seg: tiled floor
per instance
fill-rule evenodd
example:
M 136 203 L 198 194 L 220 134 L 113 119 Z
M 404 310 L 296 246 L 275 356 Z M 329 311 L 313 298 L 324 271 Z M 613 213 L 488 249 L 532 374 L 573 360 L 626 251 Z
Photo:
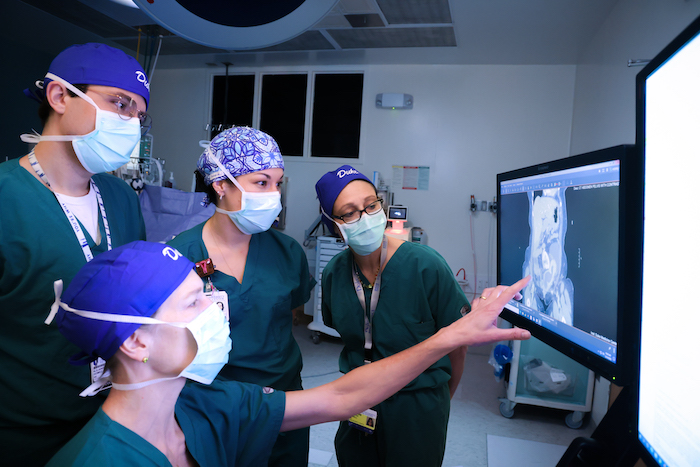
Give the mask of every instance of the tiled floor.
M 524 405 L 516 405 L 514 418 L 506 419 L 499 412 L 499 397 L 506 397 L 503 383 L 496 382 L 493 373 L 493 368 L 487 363 L 491 345 L 480 348 L 470 348 L 466 359 L 464 376 L 452 402 L 444 467 L 488 467 L 488 435 L 499 437 L 499 446 L 508 446 L 508 438 L 512 439 L 513 449 L 519 449 L 519 440 L 532 441 L 554 445 L 567 446 L 575 437 L 591 435 L 593 426 L 586 417 L 583 428 L 576 430 L 568 428 L 564 421 L 567 412 L 546 408 Z M 341 375 L 338 371 L 337 361 L 342 345 L 340 340 L 323 336 L 320 344 L 314 345 L 310 338 L 311 333 L 304 324 L 294 326 L 294 334 L 300 346 L 304 361 L 302 376 L 304 388 L 311 388 L 333 380 Z M 337 422 L 311 427 L 310 466 L 337 467 L 333 444 Z M 533 458 L 520 465 L 549 467 L 551 460 L 539 462 Z

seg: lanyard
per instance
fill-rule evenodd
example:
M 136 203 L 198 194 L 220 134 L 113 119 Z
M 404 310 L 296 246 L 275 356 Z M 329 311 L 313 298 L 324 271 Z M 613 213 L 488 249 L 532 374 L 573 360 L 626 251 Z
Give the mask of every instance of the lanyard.
M 372 346 L 372 323 L 374 314 L 379 300 L 381 284 L 381 268 L 386 260 L 388 240 L 385 234 L 382 243 L 382 249 L 380 259 L 380 271 L 377 275 L 372 289 L 370 303 L 370 311 L 368 316 L 366 308 L 365 297 L 362 284 L 359 279 L 359 275 L 356 264 L 353 261 L 353 272 L 352 277 L 355 290 L 363 310 L 364 321 L 365 351 L 365 362 L 369 364 Z
M 70 210 L 67 205 L 56 198 L 73 229 L 87 262 L 93 260 L 93 255 L 89 247 L 85 235 L 76 218 Z M 94 181 L 91 178 L 90 182 L 92 190 L 95 192 L 105 230 L 107 241 L 107 245 L 108 251 L 112 249 L 111 235 L 106 215 L 104 204 L 99 189 Z M 50 184 L 33 151 L 28 154 L 28 159 L 32 167 L 37 175 L 46 186 L 50 188 Z

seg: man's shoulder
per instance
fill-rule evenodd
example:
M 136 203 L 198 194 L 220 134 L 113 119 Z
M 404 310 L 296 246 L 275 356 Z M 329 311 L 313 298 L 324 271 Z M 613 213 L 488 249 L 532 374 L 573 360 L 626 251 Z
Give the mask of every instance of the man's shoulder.
M 0 163 L 0 182 L 3 182 L 7 180 L 15 180 L 16 178 L 14 174 L 17 170 L 22 168 L 19 164 L 19 158 L 15 159 L 11 159 Z

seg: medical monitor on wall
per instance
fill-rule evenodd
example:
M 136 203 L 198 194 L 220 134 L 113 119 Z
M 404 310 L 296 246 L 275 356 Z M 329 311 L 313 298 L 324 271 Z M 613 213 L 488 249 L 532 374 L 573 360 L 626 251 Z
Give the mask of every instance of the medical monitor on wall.
M 631 221 L 622 207 L 628 195 L 626 188 L 638 159 L 634 146 L 623 145 L 503 173 L 497 176 L 497 264 L 498 284 L 510 284 L 529 274 L 532 278 L 519 301 L 512 300 L 500 316 L 515 325 L 529 329 L 535 337 L 610 380 L 622 385 L 633 380 L 635 355 L 638 350 L 634 310 L 627 307 L 623 292 L 627 284 L 624 274 L 628 258 L 623 245 Z
M 392 220 L 407 221 L 407 214 L 408 208 L 403 206 L 397 205 L 393 205 L 388 207 L 388 217 L 387 215 L 388 220 Z
M 700 466 L 700 407 L 694 394 L 700 385 L 700 377 L 695 360 L 698 350 L 698 330 L 700 326 L 700 311 L 697 305 L 697 290 L 700 283 L 700 194 L 698 183 L 700 167 L 700 19 L 699 17 L 649 63 L 637 76 L 637 144 L 644 159 L 643 236 L 641 291 L 641 339 L 637 435 L 642 453 L 648 466 Z

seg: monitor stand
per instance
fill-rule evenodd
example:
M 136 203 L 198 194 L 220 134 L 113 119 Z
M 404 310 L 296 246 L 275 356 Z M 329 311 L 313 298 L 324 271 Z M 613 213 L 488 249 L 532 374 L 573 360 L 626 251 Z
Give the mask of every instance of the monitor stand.
M 556 467 L 629 467 L 634 466 L 640 456 L 636 446 L 636 402 L 633 397 L 631 388 L 627 385 L 622 390 L 590 438 L 580 437 L 573 440 L 558 463 Z
M 405 221 L 391 220 L 391 227 L 385 228 L 385 235 L 393 237 L 398 238 L 402 240 L 411 241 L 410 237 L 411 229 L 405 228 L 403 226 Z

